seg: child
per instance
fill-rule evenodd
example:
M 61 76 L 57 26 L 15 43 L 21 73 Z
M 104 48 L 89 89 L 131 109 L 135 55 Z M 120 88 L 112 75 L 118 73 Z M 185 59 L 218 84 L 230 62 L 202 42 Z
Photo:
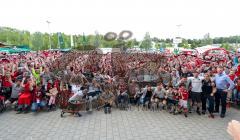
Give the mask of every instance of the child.
M 45 107 L 46 104 L 45 103 L 42 99 L 42 93 L 40 88 L 41 88 L 40 84 L 36 85 L 34 92 L 34 96 L 32 106 L 31 108 L 33 112 L 38 111 L 40 111 L 38 110 L 42 108 Z
M 179 99 L 179 95 L 177 87 L 176 89 L 175 87 L 172 91 L 172 96 L 173 94 L 172 99 L 171 101 L 171 97 L 168 97 L 169 103 L 172 103 L 173 105 L 171 110 L 173 111 L 169 112 L 174 114 L 172 115 L 176 115 L 177 114 L 177 110 Z
M 182 108 L 184 112 L 184 116 L 187 117 L 188 108 L 188 104 L 187 100 L 188 102 L 188 97 L 189 95 L 187 90 L 184 84 L 181 84 L 178 91 L 180 96 L 179 105 L 179 109 L 181 110 Z
M 52 107 L 56 106 L 55 105 L 55 102 L 57 94 L 58 94 L 57 85 L 55 84 L 53 85 L 55 86 L 48 91 L 50 92 L 45 95 L 50 96 L 50 98 L 48 104 L 48 111 L 52 109 Z

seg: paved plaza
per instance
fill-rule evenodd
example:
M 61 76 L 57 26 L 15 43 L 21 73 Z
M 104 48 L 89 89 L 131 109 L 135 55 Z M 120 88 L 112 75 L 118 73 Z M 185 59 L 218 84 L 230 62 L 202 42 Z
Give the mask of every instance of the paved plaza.
M 218 116 L 214 119 L 210 119 L 205 115 L 199 116 L 195 113 L 191 114 L 186 118 L 182 115 L 177 115 L 175 116 L 164 111 L 155 112 L 149 111 L 138 111 L 135 107 L 130 111 L 122 111 L 114 109 L 112 113 L 107 115 L 100 111 L 95 111 L 91 113 L 83 113 L 82 117 L 76 117 L 66 114 L 62 119 L 60 116 L 60 110 L 49 112 L 41 112 L 37 114 L 32 113 L 26 114 L 17 114 L 13 111 L 10 111 L 0 114 L 0 140 L 229 140 L 232 138 L 227 134 L 226 130 L 228 122 L 233 119 L 240 120 L 240 111 L 233 109 L 228 110 L 226 118 L 222 119 Z

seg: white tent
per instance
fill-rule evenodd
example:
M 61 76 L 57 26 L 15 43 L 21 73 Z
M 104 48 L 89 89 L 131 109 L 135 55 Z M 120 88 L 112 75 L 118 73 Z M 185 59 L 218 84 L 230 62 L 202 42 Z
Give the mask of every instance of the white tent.
M 208 45 L 204 46 L 195 48 L 196 51 L 200 54 L 201 54 L 211 49 L 219 48 L 219 46 L 213 45 Z
M 120 48 L 97 48 L 96 50 L 98 54 L 102 54 L 113 53 L 120 53 L 121 52 Z

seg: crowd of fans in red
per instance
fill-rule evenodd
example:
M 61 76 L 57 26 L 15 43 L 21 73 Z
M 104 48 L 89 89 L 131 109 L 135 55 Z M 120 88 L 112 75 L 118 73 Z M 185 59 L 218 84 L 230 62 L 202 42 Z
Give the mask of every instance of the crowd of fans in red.
M 212 56 L 172 55 L 148 53 L 118 53 L 98 54 L 94 52 L 83 53 L 74 51 L 65 53 L 54 51 L 44 51 L 40 52 L 12 55 L 2 54 L 0 56 L 0 88 L 1 106 L 8 104 L 14 105 L 15 109 L 18 113 L 27 112 L 31 109 L 37 111 L 45 107 L 49 110 L 56 107 L 60 102 L 61 90 L 68 90 L 75 94 L 80 94 L 72 89 L 73 86 L 85 87 L 78 90 L 93 90 L 99 94 L 93 94 L 106 102 L 110 102 L 103 97 L 110 97 L 105 95 L 106 91 L 108 96 L 110 94 L 115 98 L 111 98 L 111 106 L 123 103 L 128 106 L 130 100 L 130 104 L 136 104 L 144 108 L 151 109 L 158 108 L 167 110 L 171 113 L 176 114 L 183 111 L 186 117 L 188 112 L 191 112 L 195 105 L 198 114 L 205 114 L 207 109 L 211 108 L 209 112 L 211 118 L 214 118 L 213 112 L 219 112 L 217 100 L 221 97 L 216 96 L 217 90 L 215 79 L 215 75 L 222 74 L 227 75 L 234 84 L 234 88 L 227 92 L 227 96 L 226 100 L 237 104 L 240 100 L 240 66 L 238 66 L 238 54 L 226 54 L 224 57 Z M 200 86 L 199 90 L 200 96 L 193 94 L 197 91 L 193 91 Z M 206 100 L 211 100 L 215 106 L 207 104 Z M 200 80 L 195 83 L 193 81 L 197 79 Z

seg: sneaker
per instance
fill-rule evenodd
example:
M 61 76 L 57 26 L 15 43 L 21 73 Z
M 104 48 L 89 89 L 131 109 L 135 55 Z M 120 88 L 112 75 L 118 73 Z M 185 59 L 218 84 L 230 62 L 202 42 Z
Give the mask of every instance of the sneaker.
M 205 115 L 207 113 L 204 111 L 202 111 L 202 114 Z
M 188 117 L 186 113 L 183 115 L 186 117 Z

